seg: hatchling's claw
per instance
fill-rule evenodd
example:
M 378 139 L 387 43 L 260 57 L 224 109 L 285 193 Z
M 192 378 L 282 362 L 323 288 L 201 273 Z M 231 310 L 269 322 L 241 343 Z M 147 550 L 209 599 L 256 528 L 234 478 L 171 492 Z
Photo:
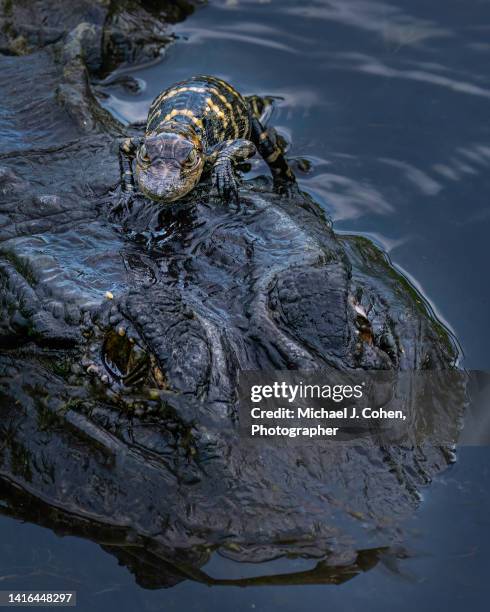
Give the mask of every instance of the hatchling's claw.
M 229 157 L 218 159 L 213 170 L 213 176 L 212 181 L 220 197 L 227 203 L 233 200 L 234 202 L 238 203 L 238 183 L 233 170 L 232 164 Z
M 116 200 L 111 203 L 110 208 L 110 213 L 112 216 L 116 216 L 128 213 L 131 208 L 132 203 L 133 199 L 133 194 L 126 192 L 122 192 L 120 196 Z
M 297 183 L 293 180 L 276 180 L 274 183 L 274 191 L 280 195 L 287 198 L 292 198 L 299 195 L 299 188 Z

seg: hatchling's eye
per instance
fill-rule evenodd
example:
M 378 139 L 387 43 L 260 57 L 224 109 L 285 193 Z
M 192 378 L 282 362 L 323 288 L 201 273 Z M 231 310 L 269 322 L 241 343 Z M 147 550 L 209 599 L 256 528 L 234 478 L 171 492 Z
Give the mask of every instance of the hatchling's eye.
M 197 159 L 197 154 L 195 150 L 193 149 L 192 149 L 185 161 L 186 162 L 184 162 L 186 166 L 192 166 L 196 163 Z
M 142 161 L 147 162 L 149 162 L 150 161 L 148 155 L 146 147 L 144 144 L 142 144 L 139 149 L 139 157 Z

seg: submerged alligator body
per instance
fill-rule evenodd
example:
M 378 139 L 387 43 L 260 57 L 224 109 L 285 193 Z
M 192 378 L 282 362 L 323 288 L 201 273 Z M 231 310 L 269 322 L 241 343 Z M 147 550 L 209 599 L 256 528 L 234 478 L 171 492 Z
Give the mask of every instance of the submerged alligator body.
M 308 197 L 298 194 L 286 200 L 275 194 L 268 177 L 249 181 L 240 187 L 240 207 L 226 207 L 197 187 L 185 200 L 164 208 L 136 192 L 129 211 L 116 220 L 107 213 L 120 199 L 116 143 L 123 130 L 109 117 L 82 122 L 66 100 L 78 100 L 86 110 L 94 106 L 81 87 L 77 94 L 60 96 L 76 83 L 49 51 L 39 50 L 25 57 L 0 56 L 0 104 L 14 137 L 0 141 L 0 342 L 0 412 L 0 512 L 95 540 L 128 567 L 143 586 L 168 586 L 187 578 L 212 582 L 199 569 L 214 552 L 239 560 L 259 561 L 283 555 L 322 559 L 315 571 L 291 577 L 289 582 L 340 582 L 374 565 L 388 554 L 386 548 L 403 541 L 401 526 L 419 504 L 421 489 L 451 461 L 451 453 L 428 438 L 423 445 L 381 446 L 366 439 L 333 446 L 263 444 L 258 451 L 239 435 L 237 419 L 237 382 L 240 371 L 302 369 L 328 372 L 370 369 L 401 371 L 453 368 L 457 355 L 452 339 L 419 295 L 370 241 L 354 236 L 336 237 L 320 209 Z M 434 418 L 446 423 L 460 418 L 461 398 L 452 393 L 434 405 Z M 408 389 L 407 398 L 417 403 L 417 389 Z M 39 80 L 32 92 L 32 74 Z
M 285 159 L 275 131 L 262 125 L 260 116 L 262 107 L 260 99 L 256 97 L 244 98 L 232 86 L 221 79 L 211 76 L 197 76 L 176 84 L 162 92 L 151 104 L 144 137 L 124 139 L 120 149 L 122 174 L 124 191 L 130 195 L 134 189 L 132 161 L 136 157 L 136 181 L 141 191 L 150 198 L 165 202 L 177 200 L 188 193 L 197 185 L 205 168 L 212 169 L 212 183 L 224 200 L 239 197 L 235 166 L 254 155 L 257 148 L 272 170 L 277 188 L 283 190 L 294 183 L 294 176 Z

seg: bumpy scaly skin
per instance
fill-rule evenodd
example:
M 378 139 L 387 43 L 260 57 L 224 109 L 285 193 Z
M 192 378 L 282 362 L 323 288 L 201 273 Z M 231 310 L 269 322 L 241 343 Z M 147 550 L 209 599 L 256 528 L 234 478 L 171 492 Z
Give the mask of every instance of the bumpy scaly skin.
M 231 85 L 220 79 L 210 76 L 197 76 L 170 87 L 155 98 L 150 107 L 144 137 L 137 139 L 125 139 L 120 146 L 120 157 L 123 191 L 127 200 L 134 191 L 133 159 L 136 158 L 135 170 L 136 180 L 141 191 L 153 199 L 168 202 L 178 199 L 193 189 L 198 183 L 205 168 L 211 169 L 213 185 L 224 200 L 238 199 L 238 187 L 235 171 L 236 164 L 250 158 L 258 150 L 272 170 L 277 191 L 288 191 L 295 183 L 295 178 L 285 159 L 275 132 L 272 128 L 265 129 L 260 121 L 261 101 L 256 97 L 244 98 Z

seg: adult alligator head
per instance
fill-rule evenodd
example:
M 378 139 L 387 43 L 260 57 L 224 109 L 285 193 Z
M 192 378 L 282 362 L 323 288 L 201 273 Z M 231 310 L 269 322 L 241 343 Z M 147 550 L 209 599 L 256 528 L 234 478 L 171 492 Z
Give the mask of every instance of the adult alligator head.
M 286 201 L 273 194 L 267 180 L 246 183 L 240 191 L 240 208 L 226 208 L 204 191 L 164 210 L 140 196 L 119 220 L 108 213 L 119 198 L 115 135 L 121 130 L 105 116 L 105 130 L 85 132 L 76 116 L 59 105 L 67 75 L 46 51 L 39 51 L 24 58 L 2 57 L 0 100 L 12 137 L 0 143 L 0 258 L 2 375 L 0 469 L 6 512 L 100 541 L 133 570 L 142 584 L 169 585 L 186 577 L 206 580 L 198 569 L 214 550 L 235 559 L 257 561 L 287 554 L 327 558 L 327 565 L 343 564 L 345 578 L 373 565 L 395 539 L 396 526 L 418 505 L 420 488 L 451 461 L 451 452 L 439 446 L 383 447 L 362 439 L 343 445 L 261 446 L 259 451 L 239 435 L 237 417 L 238 376 L 246 370 L 407 370 L 452 368 L 457 357 L 451 338 L 415 290 L 368 240 L 335 236 L 319 208 L 304 195 Z M 440 408 L 445 419 L 456 419 L 462 406 L 456 395 Z M 325 569 L 301 579 L 336 582 L 341 574 Z M 30 85 L 33 73 L 39 78 L 34 93 Z

